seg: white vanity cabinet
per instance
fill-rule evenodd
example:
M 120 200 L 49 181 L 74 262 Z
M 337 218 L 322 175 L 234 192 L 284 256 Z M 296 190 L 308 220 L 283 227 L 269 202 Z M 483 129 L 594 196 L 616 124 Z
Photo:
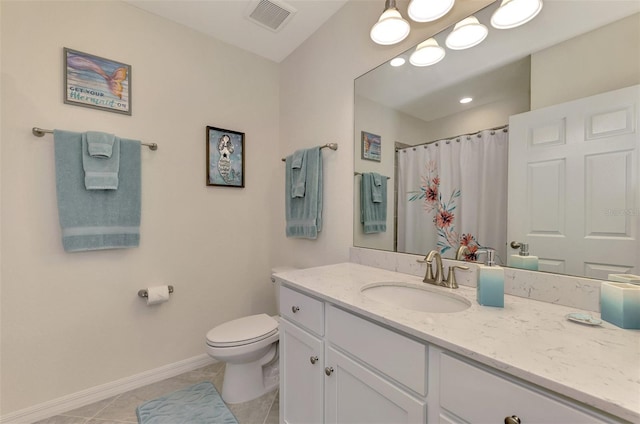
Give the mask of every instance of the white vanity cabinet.
M 310 423 L 499 423 L 513 424 L 550 423 L 616 423 L 623 422 L 582 405 L 431 344 L 404 335 L 398 331 L 372 321 L 286 286 L 281 286 L 280 359 L 281 386 L 280 399 L 280 421 L 287 424 Z

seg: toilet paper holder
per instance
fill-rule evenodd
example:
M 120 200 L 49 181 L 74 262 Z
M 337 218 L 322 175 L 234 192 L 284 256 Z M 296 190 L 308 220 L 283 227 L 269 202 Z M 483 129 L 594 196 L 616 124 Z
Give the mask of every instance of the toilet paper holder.
M 148 297 L 148 293 L 147 289 L 142 289 L 138 291 L 138 296 L 142 298 L 146 298 Z M 169 294 L 171 294 L 174 292 L 174 288 L 171 284 L 170 286 L 169 284 L 168 289 Z

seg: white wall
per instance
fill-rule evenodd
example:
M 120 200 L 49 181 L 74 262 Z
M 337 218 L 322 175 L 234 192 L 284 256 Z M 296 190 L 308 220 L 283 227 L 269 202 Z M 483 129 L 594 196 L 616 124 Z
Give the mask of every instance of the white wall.
M 533 110 L 633 85 L 640 83 L 640 13 L 638 13 L 603 27 L 574 38 L 532 55 L 531 86 L 531 109 Z
M 524 112 L 529 111 L 529 97 L 528 92 L 523 92 L 520 96 L 502 100 L 472 108 L 462 112 L 429 122 L 429 124 L 425 129 L 424 135 L 421 143 L 452 137 L 463 134 L 476 132 L 482 130 L 508 124 L 509 118 L 512 115 Z
M 353 238 L 353 225 L 354 185 L 353 181 L 354 145 L 353 135 L 354 79 L 360 75 L 492 2 L 488 0 L 462 0 L 456 2 L 453 10 L 443 18 L 433 23 L 418 24 L 411 22 L 411 35 L 396 46 L 378 46 L 369 39 L 369 31 L 382 12 L 382 0 L 361 1 L 355 0 L 349 2 L 280 65 L 280 149 L 283 156 L 297 149 L 333 141 L 340 143 L 338 152 L 324 152 L 325 173 L 324 182 L 324 228 L 317 241 L 286 239 L 283 230 L 284 202 L 281 188 L 274 190 L 275 212 L 272 228 L 274 244 L 273 262 L 308 266 L 347 261 Z M 405 17 L 408 1 L 397 1 L 398 6 Z M 283 178 L 283 168 L 278 178 Z
M 2 215 L 1 410 L 4 414 L 204 353 L 204 335 L 210 328 L 229 319 L 252 313 L 276 312 L 268 273 L 270 269 L 272 187 L 280 184 L 281 163 L 278 148 L 278 65 L 120 2 L 62 2 L 2 1 L 1 26 L 2 52 L 1 149 Z M 158 151 L 142 150 L 142 216 L 140 248 L 67 254 L 62 250 L 56 203 L 53 140 L 50 135 L 41 139 L 30 135 L 32 126 L 73 130 L 102 130 L 159 144 Z M 63 104 L 63 46 L 132 64 L 133 112 L 132 117 Z M 246 132 L 246 189 L 205 187 L 205 127 L 211 125 Z M 170 302 L 147 308 L 137 294 L 138 289 L 155 284 L 173 284 L 176 290 Z M 334 222 L 328 222 L 328 232 L 335 231 Z M 338 201 L 330 196 L 328 205 Z
M 417 144 L 425 130 L 426 122 L 391 108 L 386 107 L 361 96 L 355 95 L 355 125 L 353 138 L 355 142 L 354 157 L 354 170 L 358 172 L 376 172 L 388 177 L 387 186 L 387 231 L 382 233 L 365 234 L 359 218 L 359 213 L 354 213 L 354 230 L 353 241 L 354 245 L 386 250 L 394 250 L 394 211 L 395 195 L 394 191 L 395 179 L 395 142 L 400 142 L 406 144 Z M 361 131 L 367 131 L 381 136 L 381 161 L 379 162 L 361 159 Z M 360 211 L 360 189 L 361 177 L 354 177 L 354 211 Z

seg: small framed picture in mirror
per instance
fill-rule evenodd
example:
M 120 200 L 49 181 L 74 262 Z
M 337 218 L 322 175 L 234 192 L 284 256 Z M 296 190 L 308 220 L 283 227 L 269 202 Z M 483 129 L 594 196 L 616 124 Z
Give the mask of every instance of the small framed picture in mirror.
M 378 135 L 370 133 L 365 131 L 361 131 L 362 148 L 362 159 L 375 161 L 380 162 L 381 160 L 381 137 Z

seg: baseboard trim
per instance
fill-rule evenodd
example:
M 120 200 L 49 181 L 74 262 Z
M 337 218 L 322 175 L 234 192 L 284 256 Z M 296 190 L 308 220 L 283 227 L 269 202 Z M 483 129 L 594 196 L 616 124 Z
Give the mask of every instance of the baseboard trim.
M 203 354 L 127 377 L 55 399 L 4 415 L 0 417 L 0 423 L 5 424 L 30 423 L 37 421 L 99 401 L 153 383 L 217 362 L 207 354 Z

